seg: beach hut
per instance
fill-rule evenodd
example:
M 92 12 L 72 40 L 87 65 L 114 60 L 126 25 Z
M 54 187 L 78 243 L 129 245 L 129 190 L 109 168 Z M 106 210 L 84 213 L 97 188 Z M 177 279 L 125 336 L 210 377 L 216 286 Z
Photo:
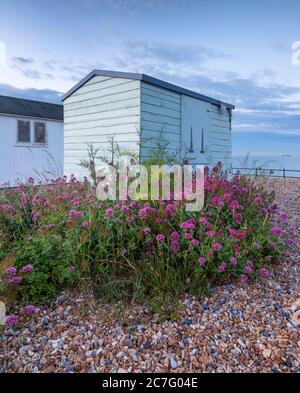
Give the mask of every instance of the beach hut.
M 175 156 L 180 161 L 187 160 L 191 163 L 213 166 L 220 160 L 226 170 L 231 168 L 231 129 L 233 105 L 149 76 L 144 74 L 98 70 L 94 70 L 71 89 L 63 96 L 64 114 L 64 169 L 66 174 L 82 175 L 83 171 L 79 164 L 81 159 L 87 160 L 87 144 L 92 144 L 99 149 L 102 155 L 107 155 L 110 149 L 110 138 L 113 137 L 121 150 L 135 152 L 141 161 L 152 156 L 157 147 L 160 140 L 166 141 L 168 156 Z

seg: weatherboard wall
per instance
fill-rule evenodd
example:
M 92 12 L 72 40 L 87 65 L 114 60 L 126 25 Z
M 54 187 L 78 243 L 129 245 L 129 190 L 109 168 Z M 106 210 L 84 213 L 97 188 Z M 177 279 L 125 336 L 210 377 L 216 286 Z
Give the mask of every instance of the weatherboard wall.
M 87 148 L 87 144 L 93 144 L 95 148 L 99 148 L 99 155 L 109 158 L 110 138 L 114 136 L 114 142 L 118 143 L 121 150 L 139 153 L 140 108 L 141 104 L 140 87 L 140 81 L 120 78 L 116 78 L 101 76 L 94 76 L 64 101 L 64 170 L 66 175 L 75 174 L 83 176 L 88 173 L 79 164 L 81 159 L 88 160 Z
M 181 121 L 181 94 L 167 89 L 152 85 L 148 83 L 142 82 L 141 85 L 141 159 L 149 158 L 158 147 L 159 143 L 161 145 L 165 144 L 166 147 L 170 156 L 174 155 L 178 158 L 180 158 Z
M 141 158 L 148 158 L 157 147 L 162 135 L 167 144 L 168 153 L 171 157 L 173 155 L 182 160 L 185 158 L 192 163 L 202 164 L 213 166 L 219 161 L 221 161 L 225 169 L 230 169 L 231 163 L 231 144 L 230 115 L 227 109 L 221 111 L 219 106 L 205 101 L 144 82 L 141 82 Z M 191 132 L 192 134 L 192 151 L 190 151 L 191 145 Z M 202 131 L 203 132 L 203 147 L 202 145 Z M 200 149 L 204 148 L 203 153 Z
M 224 168 L 228 170 L 231 168 L 232 158 L 232 135 L 230 123 L 230 113 L 226 110 L 222 112 L 218 106 L 210 104 L 209 121 L 209 131 L 210 135 L 209 148 L 209 152 L 208 161 L 211 166 L 216 165 L 220 160 Z

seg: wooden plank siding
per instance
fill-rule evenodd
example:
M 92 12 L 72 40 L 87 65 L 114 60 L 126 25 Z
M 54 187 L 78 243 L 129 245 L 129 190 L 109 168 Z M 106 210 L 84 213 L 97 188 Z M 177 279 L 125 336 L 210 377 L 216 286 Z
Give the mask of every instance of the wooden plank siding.
M 227 110 L 225 113 L 220 113 L 219 108 L 215 105 L 211 104 L 209 115 L 210 133 L 210 165 L 213 166 L 219 161 L 221 161 L 223 165 L 224 169 L 229 169 L 231 165 L 232 149 L 232 136 L 229 122 L 230 116 Z
M 64 163 L 65 172 L 68 176 L 73 173 L 80 177 L 89 174 L 79 164 L 80 160 L 88 158 L 87 149 L 87 143 L 93 144 L 95 148 L 99 148 L 99 154 L 108 157 L 109 143 L 110 137 L 114 137 L 114 141 L 119 144 L 121 150 L 135 153 L 139 152 L 140 108 L 140 81 L 120 78 L 115 78 L 100 76 L 95 76 L 64 101 L 65 140 L 64 145 L 65 154 Z
M 151 156 L 162 133 L 168 144 L 168 151 L 179 159 L 183 157 L 186 140 L 190 138 L 190 123 L 192 119 L 196 125 L 194 132 L 194 143 L 196 159 L 200 157 L 201 129 L 205 130 L 205 156 L 205 160 L 211 167 L 221 160 L 226 169 L 230 169 L 232 149 L 231 144 L 230 116 L 228 111 L 221 113 L 217 104 L 186 95 L 177 91 L 170 90 L 166 87 L 158 86 L 145 81 L 96 75 L 91 78 L 64 100 L 64 133 L 65 137 L 64 146 L 65 151 L 64 168 L 67 175 L 73 174 L 88 175 L 79 165 L 80 159 L 87 159 L 87 142 L 100 149 L 102 155 L 108 152 L 109 146 L 108 139 L 113 136 L 115 140 L 123 150 L 139 153 L 141 161 Z M 183 133 L 189 136 L 183 139 Z
M 180 153 L 181 114 L 181 94 L 160 87 L 154 86 L 143 81 L 141 84 L 141 160 L 151 157 L 153 150 L 157 149 L 157 141 L 159 140 L 162 133 L 164 140 L 169 143 L 167 147 L 171 155 L 172 154 L 176 154 L 179 159 Z

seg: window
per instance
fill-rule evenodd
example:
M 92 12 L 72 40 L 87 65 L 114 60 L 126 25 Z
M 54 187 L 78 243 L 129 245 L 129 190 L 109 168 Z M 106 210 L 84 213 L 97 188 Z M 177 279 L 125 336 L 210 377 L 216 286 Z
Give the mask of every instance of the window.
M 43 122 L 35 122 L 34 125 L 34 143 L 37 144 L 46 144 L 46 130 L 45 123 Z
M 20 143 L 30 143 L 31 138 L 30 137 L 30 121 L 18 120 L 18 135 L 17 142 Z
M 40 145 L 46 145 L 47 143 L 46 127 L 46 123 L 42 121 L 25 120 L 19 119 L 17 122 L 17 144 L 23 145 L 24 144 L 37 147 Z

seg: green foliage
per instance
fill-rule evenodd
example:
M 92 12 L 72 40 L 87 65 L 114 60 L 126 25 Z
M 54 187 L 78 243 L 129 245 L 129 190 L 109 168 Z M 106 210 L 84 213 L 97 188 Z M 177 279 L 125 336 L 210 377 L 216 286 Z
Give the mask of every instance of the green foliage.
M 23 301 L 27 302 L 36 303 L 47 300 L 55 295 L 58 290 L 71 286 L 77 283 L 79 279 L 79 271 L 76 267 L 77 258 L 74 254 L 75 242 L 77 239 L 72 236 L 50 235 L 46 236 L 39 234 L 29 241 L 24 238 L 23 242 L 15 247 L 14 266 L 20 269 L 29 263 L 33 265 L 34 269 L 32 273 L 25 275 L 23 283 L 20 287 L 20 295 Z M 74 268 L 76 269 L 70 272 Z
M 269 274 L 269 268 L 286 247 L 286 243 L 292 235 L 288 223 L 282 220 L 282 214 L 273 204 L 274 195 L 270 194 L 262 184 L 256 184 L 250 177 L 240 176 L 226 181 L 219 165 L 205 177 L 205 205 L 201 212 L 185 212 L 185 201 L 125 201 L 121 202 L 111 201 L 99 202 L 95 195 L 95 186 L 87 181 L 81 182 L 72 177 L 68 182 L 64 179 L 43 187 L 27 184 L 0 194 L 0 257 L 4 258 L 10 251 L 13 255 L 12 265 L 18 270 L 31 263 L 34 269 L 24 277 L 23 283 L 16 288 L 20 302 L 42 302 L 56 295 L 59 290 L 80 284 L 100 301 L 146 301 L 164 318 L 176 318 L 180 305 L 178 298 L 185 293 L 202 296 L 208 293 L 210 286 L 238 279 L 245 281 Z M 166 146 L 162 145 L 147 164 L 159 164 L 176 160 L 167 156 Z M 93 148 L 94 163 L 98 152 Z

